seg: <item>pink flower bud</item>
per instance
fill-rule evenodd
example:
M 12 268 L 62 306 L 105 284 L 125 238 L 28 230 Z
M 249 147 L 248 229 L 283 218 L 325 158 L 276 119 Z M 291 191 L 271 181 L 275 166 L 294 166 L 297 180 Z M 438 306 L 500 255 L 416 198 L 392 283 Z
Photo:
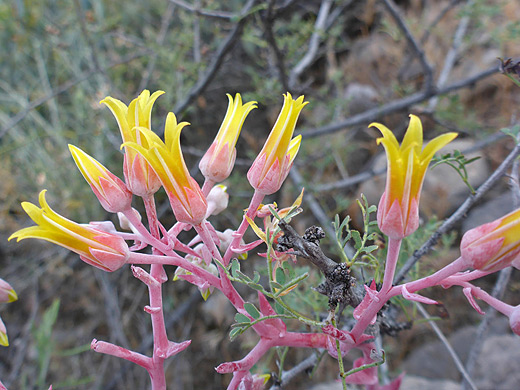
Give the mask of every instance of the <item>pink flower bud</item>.
M 461 256 L 467 263 L 472 268 L 488 272 L 494 272 L 512 265 L 520 269 L 520 209 L 517 210 L 501 218 L 494 221 L 477 227 L 466 232 L 462 238 L 460 248 L 461 252 Z
M 129 209 L 132 201 L 132 194 L 127 188 L 123 181 L 113 174 L 106 168 L 96 160 L 78 148 L 69 144 L 69 148 L 75 162 L 84 177 L 91 187 L 104 209 L 113 213 L 124 211 Z
M 16 301 L 18 298 L 16 293 L 9 283 L 4 280 L 0 278 L 0 303 L 7 303 Z
M 205 178 L 214 182 L 220 182 L 226 179 L 230 174 L 234 166 L 236 155 L 236 151 L 235 146 L 243 124 L 249 112 L 256 107 L 256 102 L 249 102 L 243 105 L 240 94 L 236 94 L 235 100 L 228 94 L 229 103 L 226 115 L 214 141 L 201 160 L 199 166 L 202 173 Z
M 294 100 L 289 92 L 284 97 L 284 104 L 276 122 L 263 148 L 253 163 L 248 172 L 247 177 L 253 188 L 263 194 L 268 195 L 278 191 L 287 176 L 300 147 L 301 139 L 301 135 L 292 138 L 296 124 L 298 118 L 302 109 L 308 103 L 303 101 L 304 97 L 302 96 Z

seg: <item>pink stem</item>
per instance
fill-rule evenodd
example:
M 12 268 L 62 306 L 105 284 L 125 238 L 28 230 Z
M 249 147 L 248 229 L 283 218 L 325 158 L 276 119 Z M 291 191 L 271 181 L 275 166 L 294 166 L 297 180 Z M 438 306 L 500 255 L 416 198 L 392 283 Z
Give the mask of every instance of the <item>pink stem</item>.
M 91 349 L 97 352 L 113 356 L 127 360 L 149 370 L 151 366 L 151 358 L 141 354 L 113 344 L 108 342 L 100 341 L 93 339 L 91 343 Z
M 388 244 L 387 255 L 384 274 L 383 283 L 381 290 L 382 295 L 383 294 L 389 291 L 392 286 L 399 254 L 402 239 L 395 239 L 389 238 Z
M 157 255 L 132 252 L 127 262 L 133 264 L 150 264 L 171 265 L 178 266 L 208 281 L 209 284 L 220 289 L 220 279 L 216 276 L 183 258 L 177 254 L 170 256 Z
M 166 383 L 164 369 L 164 361 L 167 355 L 169 344 L 165 326 L 163 309 L 162 294 L 162 285 L 167 279 L 163 266 L 159 264 L 152 264 L 150 274 L 158 283 L 152 283 L 148 284 L 150 308 L 153 309 L 150 313 L 152 322 L 153 340 L 154 345 L 153 349 L 152 366 L 149 370 L 152 383 L 152 390 L 166 390 Z M 143 198 L 150 229 L 152 235 L 155 239 L 160 240 L 157 214 L 153 195 Z M 153 248 L 153 255 L 159 255 L 158 249 Z
M 206 178 L 204 182 L 203 186 L 201 190 L 203 194 L 206 198 L 213 187 L 216 183 L 213 181 Z
M 440 284 L 450 276 L 467 268 L 467 265 L 462 258 L 459 258 L 432 275 L 426 277 L 407 284 L 391 287 L 387 290 L 385 290 L 385 282 L 379 294 L 377 292 L 377 299 L 374 299 L 362 314 L 362 316 L 353 328 L 351 332 L 354 339 L 358 340 L 365 330 L 369 325 L 371 320 L 391 297 L 401 294 L 405 285 L 407 289 L 410 293 Z M 387 280 L 387 287 L 391 277 L 387 277 L 385 269 L 385 280 Z M 388 254 L 391 250 L 389 245 Z M 366 295 L 364 299 L 368 299 Z M 394 252 L 393 256 L 396 256 Z
M 232 248 L 238 247 L 243 236 L 249 225 L 245 217 L 246 216 L 253 220 L 256 215 L 257 210 L 263 199 L 265 195 L 255 190 L 254 194 L 250 202 L 250 204 L 244 217 L 238 229 L 234 233 L 234 237 L 223 258 L 223 263 L 226 267 L 228 265 L 234 253 L 235 253 Z
M 482 300 L 501 313 L 508 317 L 510 316 L 513 311 L 515 307 L 501 301 L 480 288 L 475 286 L 468 282 L 463 282 L 458 285 L 464 288 L 471 288 L 471 294 L 475 297 Z
M 430 287 L 441 284 L 443 284 L 452 278 L 458 278 L 455 274 L 464 270 L 467 268 L 465 261 L 460 257 L 440 270 L 429 276 L 405 284 L 407 290 L 411 293 Z M 394 288 L 388 299 L 393 296 L 401 294 L 403 284 L 395 287 Z M 461 274 L 462 278 L 470 274 Z

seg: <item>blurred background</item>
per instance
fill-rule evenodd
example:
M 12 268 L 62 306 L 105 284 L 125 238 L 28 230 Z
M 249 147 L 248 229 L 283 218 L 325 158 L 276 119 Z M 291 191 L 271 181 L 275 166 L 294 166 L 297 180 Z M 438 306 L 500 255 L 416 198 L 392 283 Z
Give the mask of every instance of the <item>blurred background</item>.
M 520 3 L 512 1 L 456 0 L 308 0 L 250 0 L 246 1 L 188 0 L 113 1 L 101 0 L 12 0 L 0 4 L 0 276 L 12 284 L 20 301 L 0 307 L 11 345 L 0 349 L 0 379 L 11 389 L 45 389 L 52 383 L 54 389 L 147 389 L 150 381 L 144 370 L 88 350 L 93 337 L 150 354 L 150 317 L 141 310 L 147 303 L 146 289 L 125 268 L 109 275 L 82 263 L 76 255 L 49 244 L 34 241 L 6 242 L 11 232 L 31 224 L 20 205 L 21 201 L 37 202 L 37 193 L 48 188 L 48 202 L 56 211 L 81 223 L 114 218 L 104 212 L 72 161 L 66 144 L 76 144 L 122 177 L 121 139 L 115 118 L 99 101 L 109 95 L 128 103 L 144 89 L 166 91 L 153 107 L 152 128 L 161 135 L 167 111 L 192 124 L 183 131 L 182 142 L 186 163 L 201 184 L 198 161 L 212 141 L 226 112 L 227 94 L 241 93 L 244 101 L 257 100 L 259 107 L 248 116 L 238 143 L 237 166 L 227 183 L 231 206 L 213 221 L 217 229 L 236 228 L 253 192 L 244 177 L 276 119 L 287 91 L 308 101 L 295 130 L 304 139 L 292 173 L 281 191 L 268 199 L 286 208 L 305 186 L 304 211 L 292 224 L 301 232 L 314 223 L 323 226 L 329 236 L 322 242 L 325 252 L 335 259 L 332 224 L 336 213 L 343 219 L 349 214 L 360 224 L 355 200 L 362 193 L 375 205 L 384 188 L 384 155 L 376 143 L 377 131 L 366 127 L 373 121 L 385 123 L 400 138 L 407 126 L 409 112 L 421 116 L 426 140 L 448 130 L 460 133 L 452 148 L 482 158 L 468 166 L 468 179 L 474 187 L 482 183 L 514 148 L 514 140 L 500 132 L 501 128 L 519 129 L 520 88 L 499 72 L 498 58 L 520 57 Z M 256 339 L 250 331 L 231 344 L 228 335 L 235 311 L 216 293 L 204 304 L 196 288 L 183 281 L 165 284 L 165 309 L 170 339 L 177 341 L 192 339 L 193 345 L 168 363 L 169 389 L 222 389 L 231 379 L 213 371 L 219 363 L 241 358 Z M 411 255 L 438 226 L 435 221 L 449 216 L 471 193 L 453 170 L 440 166 L 429 173 L 422 200 L 423 228 L 409 241 L 402 256 Z M 457 257 L 457 242 L 461 232 L 511 211 L 514 196 L 505 177 L 450 235 L 413 270 L 418 274 L 436 269 Z M 461 380 L 448 357 L 437 358 L 439 373 L 425 372 L 409 366 L 433 334 L 428 325 L 418 321 L 411 330 L 400 332 L 398 342 L 385 338 L 391 377 L 405 368 L 418 376 Z M 470 308 L 460 292 L 434 290 L 428 296 L 442 300 L 447 313 L 432 312 L 447 335 L 478 324 L 482 318 Z M 302 389 L 335 379 L 338 364 L 326 355 L 311 376 L 304 372 L 283 389 Z M 320 275 L 314 271 L 309 281 L 295 293 L 294 304 L 309 312 L 327 311 L 326 300 L 309 287 L 319 285 Z M 157 195 L 162 222 L 169 227 L 174 221 L 163 191 Z M 290 350 L 285 361 L 285 370 L 308 357 L 312 351 Z M 506 302 L 520 303 L 515 273 L 504 291 Z M 275 351 L 256 368 L 258 372 L 277 371 Z M 250 271 L 266 263 L 252 252 L 247 263 Z M 492 328 L 502 335 L 507 327 L 500 319 Z M 481 282 L 489 291 L 496 281 L 493 276 Z M 461 344 L 461 356 L 468 355 L 468 342 Z M 306 262 L 295 265 L 312 269 Z

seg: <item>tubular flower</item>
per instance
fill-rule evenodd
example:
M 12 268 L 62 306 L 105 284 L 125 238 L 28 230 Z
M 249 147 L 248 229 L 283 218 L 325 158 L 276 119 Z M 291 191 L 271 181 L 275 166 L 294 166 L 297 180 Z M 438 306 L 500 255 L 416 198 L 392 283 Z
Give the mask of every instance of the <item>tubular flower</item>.
M 1 318 L 0 319 L 0 345 L 2 346 L 6 346 L 6 348 L 9 344 L 7 333 L 7 330 Z M 0 387 L 1 390 L 1 385 Z
M 263 148 L 249 170 L 247 176 L 250 183 L 256 190 L 266 195 L 272 194 L 278 190 L 287 176 L 300 146 L 301 140 L 301 134 L 291 140 L 295 128 L 296 122 L 302 109 L 308 103 L 303 101 L 304 97 L 302 96 L 294 100 L 289 92 L 284 97 L 284 104 L 276 122 Z
M 155 100 L 165 92 L 157 91 L 150 96 L 149 90 L 144 90 L 137 98 L 132 101 L 128 107 L 122 102 L 109 96 L 100 102 L 104 104 L 112 111 L 118 123 L 122 137 L 123 143 L 130 142 L 134 142 L 145 147 L 148 147 L 143 142 L 140 132 L 135 129 L 137 127 L 143 127 L 151 130 L 151 111 Z M 146 161 L 133 149 L 126 148 L 124 160 L 124 175 L 126 183 L 130 191 L 136 195 L 144 197 L 154 194 L 160 187 L 160 182 L 157 176 Z
M 236 155 L 236 150 L 235 146 L 243 124 L 250 111 L 257 107 L 254 101 L 242 104 L 241 94 L 236 93 L 234 101 L 231 95 L 227 94 L 229 101 L 228 108 L 224 119 L 214 141 L 201 160 L 199 164 L 200 169 L 205 178 L 214 182 L 220 182 L 226 179 L 230 174 L 234 166 Z
M 461 256 L 472 268 L 488 272 L 494 272 L 512 265 L 520 269 L 520 209 L 517 210 L 501 218 L 494 221 L 477 227 L 466 232 L 461 241 Z
M 29 216 L 37 225 L 19 230 L 10 236 L 9 240 L 15 238 L 19 241 L 28 238 L 36 238 L 48 241 L 66 248 L 80 255 L 81 260 L 93 266 L 109 272 L 115 271 L 124 265 L 129 256 L 129 249 L 123 238 L 114 234 L 99 230 L 87 225 L 80 225 L 54 212 L 45 200 L 45 189 L 39 195 L 40 208 L 29 202 L 23 202 L 22 207 Z
M 16 301 L 18 297 L 16 293 L 9 283 L 4 280 L 0 278 L 0 303 L 8 303 Z
M 378 208 L 377 219 L 380 230 L 390 238 L 395 239 L 401 239 L 411 234 L 417 229 L 419 222 L 418 204 L 426 170 L 434 154 L 454 139 L 458 135 L 454 133 L 447 133 L 439 136 L 431 141 L 423 148 L 423 131 L 420 119 L 414 115 L 410 115 L 410 122 L 401 146 L 392 132 L 384 125 L 377 123 L 372 123 L 369 127 L 373 126 L 379 129 L 384 137 L 376 139 L 378 144 L 382 143 L 385 149 L 387 157 L 387 177 L 385 191 L 382 196 Z
M 69 144 L 69 149 L 75 162 L 85 179 L 89 184 L 103 207 L 106 211 L 114 213 L 121 212 L 127 210 L 131 207 L 132 194 L 127 188 L 124 182 L 112 173 L 100 163 L 80 149 L 74 146 Z
M 178 124 L 174 113 L 169 113 L 166 120 L 165 131 L 165 143 L 152 131 L 143 127 L 138 128 L 144 141 L 142 145 L 133 142 L 129 142 L 122 145 L 136 151 L 146 159 L 157 175 L 168 195 L 174 213 L 178 221 L 198 225 L 203 221 L 207 210 L 207 202 L 196 181 L 191 177 L 185 164 L 180 145 L 180 131 L 189 123 L 183 122 Z

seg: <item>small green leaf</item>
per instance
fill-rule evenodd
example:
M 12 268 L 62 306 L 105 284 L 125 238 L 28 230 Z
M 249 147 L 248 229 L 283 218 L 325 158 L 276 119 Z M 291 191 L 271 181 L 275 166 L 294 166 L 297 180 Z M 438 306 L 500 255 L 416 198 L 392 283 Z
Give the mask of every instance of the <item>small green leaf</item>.
M 371 205 L 367 210 L 367 214 L 369 214 L 373 213 L 377 211 L 377 209 L 376 205 Z
M 246 284 L 251 288 L 258 291 L 264 292 L 265 290 L 265 289 L 262 285 L 255 283 L 250 283 Z
M 272 287 L 277 289 L 281 289 L 283 286 L 281 284 L 274 281 L 272 281 L 271 284 Z
M 230 340 L 233 341 L 236 337 L 242 333 L 243 333 L 244 329 L 239 327 L 231 329 L 231 330 L 229 334 Z
M 236 274 L 239 270 L 240 272 L 240 264 L 238 260 L 237 259 L 233 259 L 232 261 L 231 268 L 231 275 L 235 278 L 237 277 Z
M 284 271 L 282 268 L 277 268 L 275 274 L 276 278 L 276 282 L 282 284 L 282 285 L 285 284 L 286 278 Z
M 237 313 L 235 316 L 235 321 L 238 323 L 250 323 L 250 319 L 248 317 L 241 313 Z
M 260 280 L 260 274 L 256 271 L 254 271 L 253 276 L 253 283 L 259 284 L 258 283 Z
M 234 276 L 238 279 L 240 279 L 246 282 L 253 282 L 250 277 L 240 271 L 236 271 L 236 276 Z
M 259 319 L 261 314 L 260 313 L 256 307 L 252 304 L 248 302 L 247 301 L 244 305 L 244 308 L 248 313 L 252 317 L 256 320 L 257 319 Z
M 360 234 L 358 231 L 354 230 L 351 231 L 352 235 L 352 239 L 353 238 L 355 243 L 355 247 L 356 249 L 360 249 L 362 247 L 362 243 Z
M 372 246 L 368 246 L 364 248 L 364 252 L 368 254 L 369 253 L 373 252 L 373 251 L 378 249 L 379 248 L 378 245 L 370 245 Z
M 274 307 L 274 311 L 275 309 L 276 313 L 281 314 L 285 314 L 285 310 L 284 307 L 277 302 L 275 302 Z

